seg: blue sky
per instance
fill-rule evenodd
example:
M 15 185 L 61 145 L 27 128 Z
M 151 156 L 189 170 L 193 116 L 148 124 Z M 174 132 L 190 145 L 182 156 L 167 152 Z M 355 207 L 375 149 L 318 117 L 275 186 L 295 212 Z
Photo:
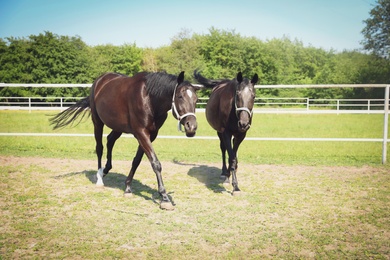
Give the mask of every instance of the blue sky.
M 172 38 L 184 29 L 193 33 L 207 34 L 211 27 L 226 30 L 233 30 L 243 36 L 253 36 L 264 41 L 285 36 L 302 41 L 306 47 L 310 45 L 328 50 L 333 49 L 338 51 L 360 49 L 360 42 L 363 38 L 361 31 L 364 27 L 363 21 L 369 17 L 369 11 L 375 6 L 376 0 L 214 0 L 103 0 L 0 0 L 0 38 L 11 37 L 26 37 L 49 31 L 58 35 L 79 36 L 89 45 L 110 44 L 118 45 L 135 43 L 138 47 L 158 47 L 170 44 Z

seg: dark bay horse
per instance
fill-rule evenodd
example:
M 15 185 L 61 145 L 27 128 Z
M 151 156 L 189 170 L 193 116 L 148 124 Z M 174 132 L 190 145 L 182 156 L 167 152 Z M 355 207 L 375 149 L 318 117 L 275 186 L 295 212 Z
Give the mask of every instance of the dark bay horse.
M 112 149 L 117 139 L 124 133 L 131 133 L 138 141 L 139 145 L 126 181 L 125 195 L 132 195 L 131 185 L 135 172 L 145 152 L 156 175 L 158 184 L 158 191 L 162 198 L 160 208 L 170 210 L 174 209 L 165 189 L 161 173 L 162 168 L 151 143 L 156 139 L 159 130 L 167 118 L 167 113 L 172 107 L 172 113 L 178 121 L 179 126 L 183 125 L 188 138 L 195 135 L 197 128 L 195 109 L 197 98 L 196 92 L 199 88 L 184 80 L 184 72 L 180 73 L 178 77 L 164 73 L 152 73 L 142 72 L 130 77 L 115 73 L 107 73 L 96 79 L 91 88 L 90 95 L 50 119 L 55 129 L 64 127 L 74 123 L 80 115 L 85 115 L 86 109 L 90 108 L 90 112 L 94 126 L 94 134 L 96 142 L 96 151 L 98 160 L 97 185 L 103 186 L 103 178 L 112 167 Z M 103 170 L 101 161 L 103 150 L 102 137 L 104 124 L 113 130 L 107 137 L 107 162 Z
M 232 80 L 211 80 L 203 77 L 199 72 L 195 71 L 194 76 L 198 82 L 208 88 L 213 88 L 212 92 L 206 106 L 206 117 L 208 122 L 217 132 L 220 142 L 220 147 L 222 154 L 222 176 L 228 184 L 229 178 L 232 174 L 233 195 L 238 194 L 240 191 L 236 174 L 238 164 L 237 153 L 239 147 L 251 125 L 253 112 L 252 111 L 254 105 L 255 93 L 254 85 L 258 82 L 258 76 L 256 73 L 251 80 L 242 77 L 241 71 L 238 73 L 236 78 Z M 226 167 L 226 151 L 228 152 L 229 160 L 229 168 Z

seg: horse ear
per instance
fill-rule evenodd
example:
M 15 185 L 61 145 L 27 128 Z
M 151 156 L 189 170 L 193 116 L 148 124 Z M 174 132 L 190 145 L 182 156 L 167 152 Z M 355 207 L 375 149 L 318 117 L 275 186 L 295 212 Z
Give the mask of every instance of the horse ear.
M 237 80 L 240 84 L 241 83 L 243 79 L 242 74 L 240 71 L 237 75 Z
M 251 82 L 254 86 L 258 81 L 258 74 L 256 73 L 253 77 L 251 81 Z
M 184 73 L 186 72 L 182 71 L 179 75 L 177 79 L 177 84 L 180 85 L 184 80 Z

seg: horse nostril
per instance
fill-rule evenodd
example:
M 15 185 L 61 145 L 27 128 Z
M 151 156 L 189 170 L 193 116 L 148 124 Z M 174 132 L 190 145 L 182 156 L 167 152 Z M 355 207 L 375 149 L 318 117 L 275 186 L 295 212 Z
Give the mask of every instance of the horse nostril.
M 185 123 L 185 126 L 186 130 L 191 131 L 196 131 L 197 129 L 197 124 L 195 123 L 196 124 L 191 124 L 191 122 L 189 121 Z
M 238 122 L 238 124 L 239 128 L 244 129 L 247 125 L 247 123 L 246 123 L 241 120 Z

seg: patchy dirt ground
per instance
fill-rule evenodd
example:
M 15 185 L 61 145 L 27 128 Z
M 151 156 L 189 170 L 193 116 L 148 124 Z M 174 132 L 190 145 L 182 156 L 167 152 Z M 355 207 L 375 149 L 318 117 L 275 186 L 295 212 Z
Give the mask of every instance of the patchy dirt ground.
M 125 258 L 129 254 L 138 259 L 168 258 L 187 259 L 195 255 L 203 259 L 250 258 L 390 258 L 389 201 L 390 174 L 387 167 L 355 167 L 256 165 L 240 164 L 238 171 L 239 185 L 243 192 L 240 196 L 231 196 L 231 185 L 223 185 L 220 178 L 220 163 L 162 162 L 164 183 L 176 209 L 171 212 L 158 210 L 159 198 L 155 176 L 148 162 L 144 160 L 137 171 L 133 185 L 134 197 L 123 198 L 124 182 L 132 161 L 113 161 L 113 169 L 105 179 L 105 189 L 95 188 L 96 160 L 57 159 L 33 157 L 0 156 L 1 175 L 0 180 L 0 201 L 2 225 L 0 229 L 0 254 L 5 258 L 107 258 Z
M 365 166 L 361 167 L 337 166 L 294 166 L 272 165 L 260 165 L 246 164 L 239 163 L 238 178 L 240 178 L 240 172 L 251 172 L 258 173 L 262 172 L 277 173 L 281 172 L 295 174 L 309 171 L 316 172 L 320 171 L 323 173 L 340 173 L 340 178 L 348 178 L 349 174 L 359 174 L 363 173 L 367 174 L 386 171 L 386 168 Z M 60 172 L 68 172 L 70 168 L 75 171 L 92 170 L 97 169 L 97 160 L 85 160 L 63 159 L 52 158 L 30 157 L 4 156 L 0 156 L 0 165 L 14 165 L 35 165 L 40 166 Z M 215 173 L 220 170 L 221 164 L 219 163 L 208 163 L 202 164 L 196 163 L 174 162 L 162 161 L 163 172 L 189 172 L 195 165 L 201 172 L 202 170 Z M 131 161 L 118 161 L 114 159 L 113 162 L 113 171 L 116 171 L 125 169 L 122 174 L 126 175 L 131 165 Z M 153 174 L 149 161 L 143 160 L 140 165 L 139 169 L 136 171 L 149 171 Z M 102 162 L 104 166 L 105 161 L 103 158 Z

